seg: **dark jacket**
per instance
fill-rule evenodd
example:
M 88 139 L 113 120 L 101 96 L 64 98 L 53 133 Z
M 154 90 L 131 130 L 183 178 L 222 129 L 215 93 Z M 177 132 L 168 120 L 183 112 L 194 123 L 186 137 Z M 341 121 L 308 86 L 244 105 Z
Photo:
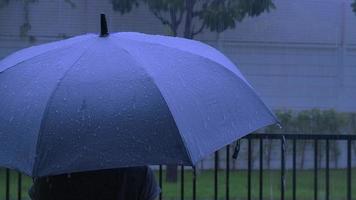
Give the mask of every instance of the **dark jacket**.
M 125 168 L 76 173 L 38 178 L 34 180 L 34 184 L 29 193 L 32 200 L 153 200 L 159 195 L 160 191 L 155 180 L 152 170 L 148 167 L 133 167 L 129 168 Z

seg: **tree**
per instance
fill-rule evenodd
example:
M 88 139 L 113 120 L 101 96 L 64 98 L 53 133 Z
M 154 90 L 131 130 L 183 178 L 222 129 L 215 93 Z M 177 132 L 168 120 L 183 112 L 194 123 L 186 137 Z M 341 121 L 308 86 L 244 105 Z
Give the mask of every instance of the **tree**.
M 347 118 L 348 116 L 344 113 L 338 113 L 334 110 L 324 110 L 322 114 L 322 118 L 321 125 L 320 125 L 322 128 L 324 133 L 331 134 L 342 134 L 342 133 L 345 129 L 346 126 L 347 128 Z M 331 155 L 330 155 L 334 161 L 336 169 L 338 166 L 338 161 L 341 153 L 339 148 L 338 145 L 338 141 L 330 141 L 330 145 L 329 147 L 331 151 Z
M 356 15 L 356 0 L 354 0 L 352 4 L 351 5 L 352 9 L 353 7 L 353 13 L 354 11 Z
M 9 0 L 0 0 L 0 8 L 5 7 L 9 2 Z
M 23 8 L 22 6 L 23 12 L 23 22 L 21 26 L 19 28 L 20 37 L 25 38 L 26 38 L 31 42 L 35 42 L 36 39 L 35 36 L 31 35 L 29 35 L 29 33 L 32 28 L 30 20 L 30 5 L 39 1 L 40 0 L 22 0 Z M 0 9 L 7 6 L 10 2 L 10 0 L 0 0 Z M 71 8 L 75 8 L 76 6 L 76 4 L 71 1 L 73 0 L 64 0 L 64 2 L 65 2 L 71 6 Z M 11 2 L 14 2 L 16 0 L 11 0 Z
M 114 10 L 124 14 L 129 13 L 133 9 L 139 7 L 140 4 L 145 4 L 157 19 L 159 19 L 162 24 L 168 26 L 173 36 L 178 36 L 181 26 L 184 26 L 182 30 L 183 37 L 192 39 L 197 35 L 207 29 L 213 32 L 217 32 L 219 33 L 229 29 L 235 28 L 237 22 L 241 22 L 246 17 L 255 17 L 266 11 L 268 12 L 275 7 L 272 0 L 111 0 Z

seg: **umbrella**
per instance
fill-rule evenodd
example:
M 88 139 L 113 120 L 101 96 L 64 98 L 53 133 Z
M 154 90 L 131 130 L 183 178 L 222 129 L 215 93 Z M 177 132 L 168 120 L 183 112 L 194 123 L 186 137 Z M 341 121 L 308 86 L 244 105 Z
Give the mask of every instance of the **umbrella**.
M 0 166 L 15 169 L 35 177 L 83 171 L 145 165 L 166 164 L 194 165 L 199 161 L 226 145 L 257 129 L 277 122 L 275 116 L 256 94 L 254 90 L 233 63 L 217 50 L 200 42 L 181 38 L 129 32 L 108 34 L 105 19 L 103 24 L 101 35 L 87 34 L 60 41 L 32 47 L 16 52 L 0 61 Z

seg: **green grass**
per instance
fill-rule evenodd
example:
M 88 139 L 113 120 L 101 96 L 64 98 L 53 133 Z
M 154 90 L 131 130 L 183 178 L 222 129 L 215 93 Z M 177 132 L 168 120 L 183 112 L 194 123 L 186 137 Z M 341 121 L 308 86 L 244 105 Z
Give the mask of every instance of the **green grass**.
M 314 176 L 313 171 L 307 170 L 297 171 L 297 200 L 306 200 L 313 199 L 314 195 Z M 197 179 L 197 199 L 206 200 L 214 199 L 214 175 L 213 171 L 206 170 L 198 172 Z M 230 199 L 234 200 L 241 199 L 247 199 L 247 172 L 241 170 L 231 172 L 230 177 Z M 346 199 L 346 170 L 330 170 L 330 200 L 342 200 Z M 280 171 L 264 171 L 264 179 L 263 183 L 264 193 L 264 199 L 280 199 Z M 180 199 L 180 183 L 179 179 L 177 183 L 168 183 L 164 181 L 163 186 L 163 198 L 171 200 L 176 199 Z M 192 199 L 192 173 L 189 171 L 185 171 L 185 199 Z M 252 171 L 252 199 L 258 199 L 259 191 L 259 171 Z M 17 199 L 17 181 L 18 173 L 14 172 L 11 172 L 10 180 L 10 195 L 11 199 Z M 318 193 L 319 199 L 325 199 L 325 170 L 319 170 L 319 191 Z M 220 171 L 219 176 L 218 193 L 219 199 L 225 199 L 225 171 Z M 292 171 L 286 171 L 286 199 L 292 199 Z M 27 192 L 31 184 L 31 178 L 24 176 L 22 183 L 22 195 L 23 199 L 28 199 Z M 0 169 L 0 199 L 4 199 L 5 195 L 5 171 Z M 356 199 L 356 178 L 352 178 L 352 183 L 353 199 Z M 352 173 L 356 174 L 356 169 L 352 169 Z M 166 180 L 164 176 L 162 180 Z
M 312 170 L 297 171 L 297 199 L 302 200 L 314 199 L 314 175 Z M 346 170 L 330 170 L 330 200 L 342 200 L 346 199 Z M 247 171 L 235 171 L 230 173 L 230 199 L 247 199 Z M 264 171 L 263 189 L 264 191 L 263 199 L 280 199 L 280 171 Z M 202 171 L 197 177 L 197 198 L 206 200 L 214 198 L 214 175 L 213 171 Z M 163 190 L 164 194 L 164 199 L 178 199 L 180 196 L 180 182 L 176 183 L 168 183 L 164 182 Z M 252 199 L 259 199 L 259 171 L 253 171 L 252 176 L 251 191 Z M 318 178 L 319 186 L 319 191 L 318 193 L 319 199 L 325 199 L 325 170 L 319 170 Z M 185 172 L 185 197 L 190 200 L 192 196 L 192 173 Z M 219 199 L 225 199 L 225 171 L 220 171 L 219 174 L 218 195 Z M 286 171 L 286 188 L 285 195 L 286 199 L 292 199 L 292 171 Z M 356 179 L 353 178 L 352 183 L 353 199 L 356 199 Z M 352 173 L 356 174 L 356 169 L 352 169 Z

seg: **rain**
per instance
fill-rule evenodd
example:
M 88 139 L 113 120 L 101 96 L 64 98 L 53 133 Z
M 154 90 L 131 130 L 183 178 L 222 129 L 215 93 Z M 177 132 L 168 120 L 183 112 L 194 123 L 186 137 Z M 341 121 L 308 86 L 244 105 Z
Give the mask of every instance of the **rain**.
M 51 200 L 38 187 L 45 187 L 61 200 L 81 194 L 87 199 L 105 199 L 99 195 L 108 191 L 114 199 L 126 199 L 131 189 L 138 189 L 130 194 L 150 193 L 158 200 L 195 199 L 205 200 L 230 199 L 291 199 L 354 199 L 356 187 L 353 177 L 356 167 L 356 39 L 356 0 L 304 0 L 294 1 L 272 0 L 227 0 L 221 1 L 199 0 L 132 0 L 88 1 L 54 0 L 50 3 L 43 0 L 35 1 L 0 0 L 0 199 Z M 62 187 L 55 181 L 64 180 Z M 145 182 L 145 187 L 134 185 Z

